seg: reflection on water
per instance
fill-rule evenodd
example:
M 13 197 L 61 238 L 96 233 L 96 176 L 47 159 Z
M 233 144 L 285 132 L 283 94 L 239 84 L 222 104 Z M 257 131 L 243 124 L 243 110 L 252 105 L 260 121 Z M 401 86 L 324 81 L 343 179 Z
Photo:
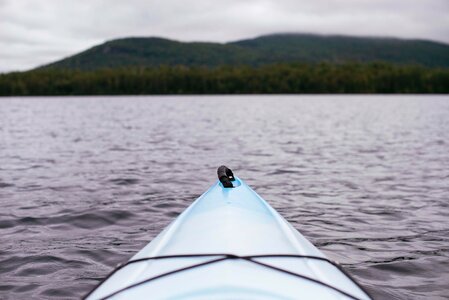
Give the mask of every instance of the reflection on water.
M 134 97 L 1 99 L 0 104 L 0 288 L 1 298 L 80 298 L 119 262 L 125 261 L 146 244 L 215 180 L 216 166 L 227 164 L 298 229 L 330 257 L 338 261 L 379 299 L 444 299 L 449 294 L 449 208 L 449 100 L 446 96 L 273 96 L 193 97 Z

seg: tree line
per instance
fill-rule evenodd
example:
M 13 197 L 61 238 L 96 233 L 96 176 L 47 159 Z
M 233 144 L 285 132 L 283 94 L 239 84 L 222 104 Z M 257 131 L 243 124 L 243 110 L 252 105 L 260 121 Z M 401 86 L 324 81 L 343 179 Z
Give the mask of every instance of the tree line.
M 0 96 L 74 95 L 113 95 L 176 94 L 285 94 L 308 93 L 449 93 L 449 68 L 431 68 L 415 65 L 396 65 L 384 63 L 351 63 L 333 64 L 329 63 L 309 64 L 296 64 L 276 64 L 257 67 L 245 66 L 223 66 L 214 68 L 177 66 L 143 67 L 130 67 L 87 71 L 56 69 L 47 69 L 0 74 Z

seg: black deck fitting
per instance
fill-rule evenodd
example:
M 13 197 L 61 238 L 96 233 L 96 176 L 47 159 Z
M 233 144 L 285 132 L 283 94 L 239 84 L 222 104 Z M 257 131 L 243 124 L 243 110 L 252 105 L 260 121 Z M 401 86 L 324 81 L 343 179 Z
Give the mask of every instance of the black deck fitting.
M 225 188 L 233 188 L 232 180 L 233 182 L 235 179 L 232 170 L 223 165 L 217 169 L 217 172 L 218 178 Z

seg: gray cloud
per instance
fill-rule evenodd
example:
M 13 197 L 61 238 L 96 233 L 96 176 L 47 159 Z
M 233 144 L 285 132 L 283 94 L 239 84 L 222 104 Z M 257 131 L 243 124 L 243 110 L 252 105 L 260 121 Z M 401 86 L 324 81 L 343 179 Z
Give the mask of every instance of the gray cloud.
M 92 0 L 88 1 L 66 0 L 0 0 L 0 72 L 29 69 L 73 54 L 109 39 L 130 36 L 159 36 L 186 41 L 210 41 L 223 42 L 275 32 L 308 32 L 315 33 L 378 36 L 391 36 L 407 38 L 421 38 L 449 42 L 449 0 L 394 0 L 229 0 L 224 2 L 200 0 Z

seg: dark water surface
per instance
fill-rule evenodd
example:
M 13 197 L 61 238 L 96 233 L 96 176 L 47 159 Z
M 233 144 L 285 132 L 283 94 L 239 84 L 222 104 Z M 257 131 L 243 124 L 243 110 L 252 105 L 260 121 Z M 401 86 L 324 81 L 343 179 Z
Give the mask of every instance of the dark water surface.
M 217 165 L 227 164 L 299 230 L 331 258 L 339 261 L 378 299 L 449 299 L 449 98 L 445 96 L 282 96 L 193 97 L 0 98 L 0 299 L 51 298 L 78 298 L 86 293 L 118 263 L 125 261 L 152 239 L 175 217 L 214 182 Z

